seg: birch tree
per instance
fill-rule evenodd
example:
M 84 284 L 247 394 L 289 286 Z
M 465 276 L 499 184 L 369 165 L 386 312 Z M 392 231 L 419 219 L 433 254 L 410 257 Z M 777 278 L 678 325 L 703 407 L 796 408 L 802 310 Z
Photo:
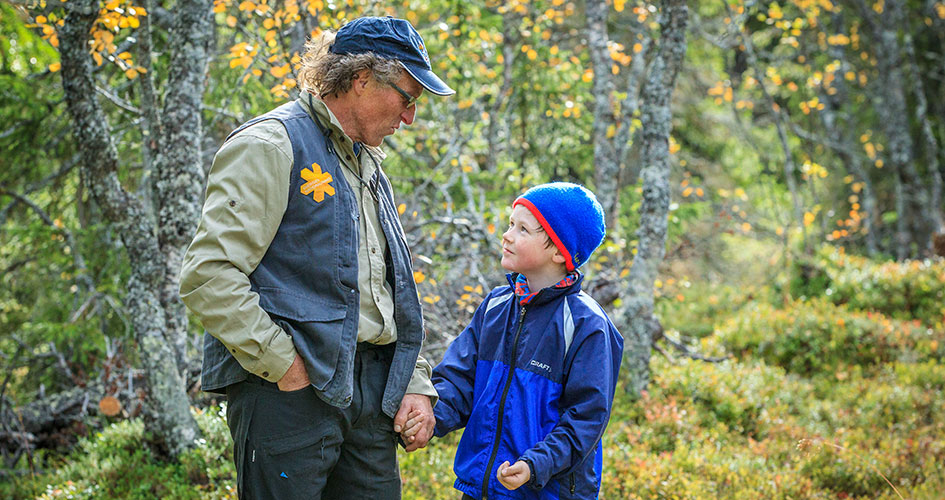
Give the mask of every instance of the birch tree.
M 640 210 L 640 224 L 637 230 L 638 246 L 624 296 L 624 306 L 618 316 L 625 337 L 624 368 L 631 375 L 626 390 L 633 395 L 639 395 L 648 385 L 650 378 L 649 364 L 654 337 L 662 330 L 653 310 L 654 299 L 653 288 L 659 266 L 665 254 L 668 212 L 670 203 L 669 164 L 669 138 L 672 127 L 671 98 L 686 49 L 685 37 L 689 11 L 684 0 L 667 0 L 661 3 L 660 35 L 641 95 L 641 126 L 637 134 L 641 149 L 641 177 L 643 189 Z
M 145 418 L 146 426 L 154 435 L 157 447 L 174 456 L 191 446 L 200 433 L 190 411 L 181 371 L 188 366 L 185 346 L 186 317 L 176 293 L 181 254 L 199 214 L 203 179 L 200 157 L 201 107 L 212 30 L 209 0 L 188 0 L 176 3 L 170 37 L 173 44 L 164 110 L 160 112 L 150 68 L 150 23 L 138 33 L 143 65 L 132 66 L 126 74 L 139 78 L 145 109 L 141 122 L 150 154 L 155 204 L 148 203 L 148 197 L 125 188 L 120 178 L 121 163 L 106 115 L 98 101 L 93 61 L 102 57 L 95 45 L 102 40 L 97 26 L 114 6 L 103 7 L 95 0 L 79 0 L 63 4 L 67 14 L 59 32 L 62 83 L 74 137 L 79 149 L 81 171 L 90 193 L 121 240 L 132 267 L 124 301 L 145 371 L 147 389 Z

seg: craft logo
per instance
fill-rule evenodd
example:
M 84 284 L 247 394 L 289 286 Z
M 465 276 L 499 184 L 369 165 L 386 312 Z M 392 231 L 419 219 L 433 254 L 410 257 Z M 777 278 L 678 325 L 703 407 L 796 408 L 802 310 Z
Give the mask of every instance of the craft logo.
M 540 362 L 533 359 L 534 360 L 531 360 L 529 364 L 538 368 L 546 371 L 551 372 L 551 367 L 548 365 Z

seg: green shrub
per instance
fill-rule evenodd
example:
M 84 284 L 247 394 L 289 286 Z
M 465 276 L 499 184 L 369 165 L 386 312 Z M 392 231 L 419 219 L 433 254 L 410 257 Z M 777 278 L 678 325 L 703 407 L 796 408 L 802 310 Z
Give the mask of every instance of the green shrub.
M 727 361 L 718 364 L 693 361 L 688 361 L 675 365 L 661 366 L 655 377 L 651 391 L 653 399 L 657 401 L 692 401 L 692 407 L 688 407 L 681 413 L 700 427 L 711 429 L 718 425 L 737 434 L 758 439 L 766 434 L 774 422 L 804 411 L 806 400 L 812 392 L 810 385 L 786 375 L 783 369 L 758 363 L 744 364 Z
M 693 284 L 686 281 L 667 280 L 666 284 L 662 283 L 661 292 L 656 298 L 654 309 L 665 330 L 678 332 L 682 336 L 701 339 L 711 336 L 719 325 L 745 305 L 755 299 L 755 292 L 727 286 L 709 286 L 705 284 Z
M 811 277 L 805 287 L 791 287 L 795 297 L 803 295 L 808 297 L 823 296 L 837 304 L 847 304 L 852 308 L 879 312 L 890 317 L 903 320 L 918 320 L 925 325 L 941 329 L 945 315 L 945 260 L 928 261 L 878 262 L 859 256 L 847 255 L 842 248 L 828 247 L 821 248 L 816 256 L 800 266 L 806 269 L 794 272 L 796 278 L 806 271 Z
M 878 313 L 854 311 L 844 306 L 837 306 L 823 299 L 813 299 L 806 301 L 794 301 L 779 309 L 767 304 L 757 303 L 745 309 L 721 328 L 721 339 L 729 349 L 744 358 L 757 356 L 769 364 L 783 367 L 790 372 L 802 375 L 812 375 L 835 372 L 851 365 L 867 368 L 893 361 L 921 361 L 938 358 L 945 352 L 942 332 L 934 332 L 913 322 L 892 320 Z
M 145 499 L 236 499 L 234 472 L 229 434 L 222 416 L 224 411 L 212 406 L 208 411 L 194 410 L 195 415 L 204 435 L 193 449 L 185 453 L 175 462 L 160 461 L 144 443 L 146 438 L 142 420 L 138 419 L 118 422 L 87 438 L 82 439 L 61 468 L 51 474 L 20 483 L 12 493 L 13 498 L 36 498 L 40 500 L 65 499 L 120 499 L 124 500 Z

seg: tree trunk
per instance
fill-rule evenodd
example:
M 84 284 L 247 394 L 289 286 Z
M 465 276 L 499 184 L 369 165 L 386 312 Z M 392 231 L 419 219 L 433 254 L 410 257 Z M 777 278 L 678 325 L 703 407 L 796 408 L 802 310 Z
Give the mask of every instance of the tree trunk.
M 660 328 L 653 311 L 653 287 L 660 264 L 664 258 L 670 199 L 669 168 L 669 137 L 671 130 L 671 100 L 677 75 L 686 51 L 685 33 L 688 20 L 688 10 L 684 0 L 667 0 L 662 3 L 660 40 L 658 49 L 642 91 L 642 109 L 640 135 L 642 144 L 641 153 L 643 191 L 640 212 L 640 226 L 637 231 L 638 242 L 637 253 L 630 272 L 626 304 L 619 316 L 625 338 L 624 365 L 630 376 L 630 382 L 626 389 L 633 396 L 639 395 L 648 385 L 650 378 L 649 364 L 654 335 Z
M 595 190 L 604 212 L 607 229 L 612 233 L 616 229 L 615 223 L 619 207 L 619 185 L 620 163 L 612 136 L 616 133 L 616 120 L 613 100 L 615 88 L 614 80 L 611 70 L 612 61 L 608 45 L 607 13 L 609 9 L 607 2 L 603 0 L 591 0 L 586 3 L 587 29 L 589 50 L 594 75 L 592 93 L 594 100 L 593 108 L 594 120 L 591 134 L 594 150 Z
M 924 218 L 932 224 L 932 230 L 934 234 L 945 234 L 945 222 L 942 211 L 942 201 L 943 181 L 939 161 L 939 146 L 934 134 L 928 114 L 928 104 L 925 87 L 922 80 L 923 76 L 916 60 L 915 49 L 911 34 L 906 29 L 904 37 L 904 42 L 908 66 L 912 75 L 913 89 L 916 105 L 916 121 L 920 124 L 924 146 L 924 164 L 931 180 L 930 193 L 930 202 L 924 208 L 926 212 Z
M 928 219 L 925 210 L 928 204 L 928 195 L 915 166 L 915 155 L 910 133 L 909 112 L 901 82 L 905 81 L 902 69 L 902 50 L 898 38 L 898 28 L 901 24 L 901 5 L 896 0 L 886 0 L 882 19 L 877 19 L 872 13 L 871 9 L 860 0 L 859 4 L 867 25 L 872 32 L 879 76 L 878 84 L 871 87 L 879 94 L 873 102 L 886 136 L 890 168 L 897 174 L 897 191 L 901 193 L 902 201 L 897 200 L 897 215 L 896 256 L 901 260 L 915 255 L 911 248 L 914 242 L 920 251 L 927 249 L 932 224 Z
M 169 344 L 174 347 L 179 371 L 185 374 L 191 363 L 188 356 L 187 319 L 186 310 L 179 297 L 179 276 L 184 251 L 191 240 L 201 211 L 205 181 L 203 173 L 200 142 L 202 136 L 201 111 L 213 31 L 212 16 L 212 0 L 183 0 L 177 4 L 175 23 L 169 36 L 176 46 L 171 59 L 167 94 L 162 119 L 163 133 L 159 142 L 161 151 L 155 163 L 156 182 L 154 186 L 158 217 L 158 239 L 165 266 L 160 291 L 160 303 L 165 312 L 165 335 Z
M 795 177 L 796 168 L 793 153 L 788 142 L 785 120 L 781 110 L 768 90 L 765 83 L 766 75 L 758 60 L 750 34 L 742 27 L 737 35 L 744 47 L 749 65 L 753 70 L 768 107 L 772 114 L 784 156 L 784 169 L 785 182 L 791 196 L 795 222 L 802 232 L 806 254 L 811 252 L 804 222 L 804 209 Z
M 121 237 L 131 264 L 131 274 L 127 287 L 125 302 L 146 373 L 148 392 L 148 407 L 145 413 L 145 424 L 163 451 L 175 455 L 192 446 L 200 431 L 189 410 L 189 403 L 182 380 L 174 363 L 167 363 L 176 356 L 164 337 L 166 322 L 159 295 L 165 271 L 165 260 L 161 254 L 153 225 L 145 206 L 122 187 L 118 175 L 118 156 L 108 128 L 105 116 L 97 100 L 92 74 L 92 61 L 88 52 L 90 31 L 98 15 L 98 3 L 93 0 L 79 0 L 65 4 L 69 12 L 62 27 L 60 42 L 63 87 L 68 110 L 73 123 L 73 133 L 80 151 L 81 165 L 91 196 L 101 208 L 107 221 Z
M 826 105 L 820 114 L 825 129 L 831 138 L 839 146 L 836 151 L 846 170 L 863 184 L 861 195 L 863 209 L 866 214 L 863 223 L 867 252 L 870 257 L 877 257 L 879 253 L 877 230 L 878 203 L 868 167 L 864 167 L 861 157 L 855 151 L 860 148 L 849 135 L 856 128 L 848 121 L 844 124 L 839 123 L 838 114 L 843 102 L 850 102 L 844 77 L 846 63 L 843 56 L 843 49 L 837 45 L 831 45 L 829 51 L 832 58 L 837 61 L 844 61 L 843 65 L 838 65 L 834 72 L 834 86 L 836 93 L 832 95 L 822 91 L 821 98 Z M 835 32 L 840 33 L 843 23 L 839 14 L 834 14 L 833 21 Z
M 513 66 L 517 52 L 516 47 L 517 31 L 516 27 L 520 21 L 520 17 L 510 8 L 503 16 L 503 35 L 501 48 L 503 57 L 502 70 L 502 85 L 490 104 L 488 111 L 489 118 L 485 137 L 489 148 L 482 156 L 484 160 L 484 169 L 489 172 L 495 172 L 497 168 L 497 159 L 507 148 L 509 132 L 501 112 L 511 98 L 513 91 Z

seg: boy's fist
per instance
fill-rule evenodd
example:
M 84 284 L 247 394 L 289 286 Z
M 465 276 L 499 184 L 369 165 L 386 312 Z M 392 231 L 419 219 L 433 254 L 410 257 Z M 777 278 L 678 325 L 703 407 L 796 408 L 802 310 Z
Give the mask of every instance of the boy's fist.
M 523 461 L 518 461 L 510 466 L 508 461 L 504 461 L 499 467 L 497 471 L 497 478 L 503 486 L 510 490 L 514 490 L 529 481 L 531 474 L 529 465 Z

